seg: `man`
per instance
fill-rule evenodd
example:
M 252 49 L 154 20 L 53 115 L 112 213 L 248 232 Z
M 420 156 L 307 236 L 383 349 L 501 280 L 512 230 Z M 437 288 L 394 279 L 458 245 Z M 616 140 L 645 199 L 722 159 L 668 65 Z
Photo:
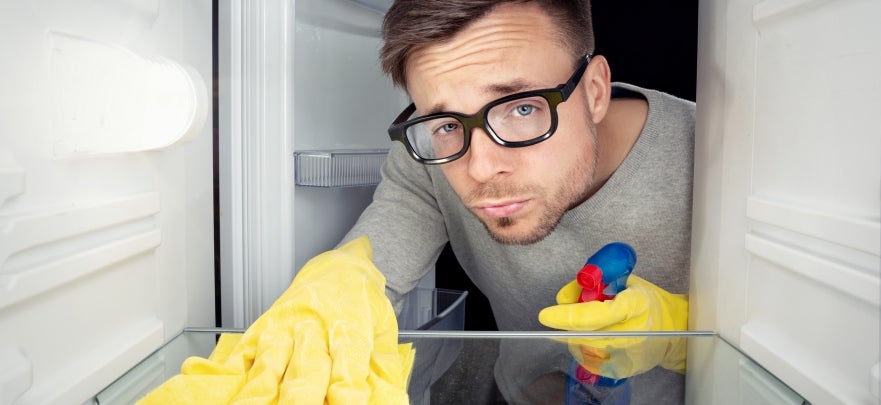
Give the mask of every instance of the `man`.
M 488 298 L 500 330 L 547 330 L 547 326 L 572 330 L 684 330 L 687 304 L 683 295 L 687 290 L 689 265 L 694 105 L 665 94 L 622 84 L 612 85 L 608 62 L 594 51 L 588 1 L 399 0 L 388 11 L 384 25 L 383 68 L 414 102 L 389 128 L 395 142 L 373 200 L 343 242 L 366 234 L 374 247 L 373 261 L 387 279 L 387 294 L 397 309 L 405 295 L 431 270 L 442 248 L 448 241 L 466 273 Z M 619 317 L 605 323 L 611 303 L 592 305 L 554 302 L 559 289 L 571 281 L 589 255 L 613 240 L 632 244 L 639 258 L 633 274 L 648 281 L 614 300 L 627 307 L 636 301 L 651 309 L 640 315 L 641 323 Z M 496 367 L 497 384 L 509 402 L 524 397 L 520 387 L 542 380 L 538 374 L 509 372 L 533 364 L 517 347 L 502 347 Z M 655 377 L 673 398 L 682 396 L 680 374 Z M 677 354 L 682 365 L 683 345 L 666 350 Z M 644 390 L 658 402 L 658 393 Z

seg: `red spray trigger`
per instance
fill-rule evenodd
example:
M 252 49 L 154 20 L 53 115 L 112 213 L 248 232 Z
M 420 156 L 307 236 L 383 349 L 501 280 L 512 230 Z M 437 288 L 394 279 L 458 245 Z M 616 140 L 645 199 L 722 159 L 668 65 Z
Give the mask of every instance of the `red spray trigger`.
M 582 290 L 579 301 L 582 302 L 586 302 L 598 300 L 604 300 L 603 290 L 605 287 L 602 282 L 603 275 L 601 269 L 597 266 L 591 263 L 588 263 L 579 271 L 576 277 L 577 282 L 582 288 Z

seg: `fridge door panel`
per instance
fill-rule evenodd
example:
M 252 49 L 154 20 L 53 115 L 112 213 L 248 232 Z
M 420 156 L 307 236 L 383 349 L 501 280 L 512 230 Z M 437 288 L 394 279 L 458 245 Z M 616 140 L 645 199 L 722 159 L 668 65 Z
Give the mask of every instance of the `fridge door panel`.
M 872 18 L 881 12 L 881 3 L 874 1 L 820 2 L 763 0 L 738 2 L 702 1 L 698 88 L 692 265 L 691 328 L 717 330 L 812 403 L 877 403 L 879 348 L 881 308 L 881 140 L 874 117 L 881 106 L 881 80 L 876 72 L 881 70 L 881 29 Z
M 207 116 L 211 106 L 206 78 L 211 78 L 211 1 L 97 0 L 75 2 L 40 0 L 0 2 L 0 45 L 8 58 L 0 67 L 0 241 L 0 393 L 0 404 L 83 403 L 186 326 L 214 325 L 213 275 L 212 146 Z

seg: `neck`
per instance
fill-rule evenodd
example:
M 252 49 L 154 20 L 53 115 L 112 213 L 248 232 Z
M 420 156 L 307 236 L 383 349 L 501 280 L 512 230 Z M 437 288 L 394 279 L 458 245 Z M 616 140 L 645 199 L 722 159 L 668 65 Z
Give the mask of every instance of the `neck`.
M 639 98 L 624 98 L 620 99 L 612 99 L 608 111 L 603 119 L 597 126 L 597 133 L 598 165 L 593 188 L 591 194 L 595 193 L 611 176 L 624 160 L 641 134 L 647 118 L 648 110 L 648 104 L 646 100 Z

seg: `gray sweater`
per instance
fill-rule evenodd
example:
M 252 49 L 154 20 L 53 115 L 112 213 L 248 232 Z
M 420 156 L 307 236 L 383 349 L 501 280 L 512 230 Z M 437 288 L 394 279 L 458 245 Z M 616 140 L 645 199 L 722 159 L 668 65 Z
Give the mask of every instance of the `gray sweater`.
M 634 273 L 673 293 L 688 293 L 693 163 L 694 103 L 659 92 L 615 82 L 612 96 L 643 97 L 649 102 L 648 116 L 643 131 L 627 157 L 602 187 L 588 200 L 567 212 L 553 232 L 540 242 L 526 246 L 507 246 L 493 241 L 481 223 L 463 205 L 438 166 L 425 166 L 411 159 L 402 144 L 395 142 L 382 172 L 383 178 L 374 195 L 374 199 L 345 238 L 344 242 L 362 235 L 368 235 L 374 250 L 374 262 L 387 278 L 387 294 L 398 309 L 404 294 L 413 289 L 420 279 L 430 271 L 445 243 L 449 241 L 463 269 L 489 300 L 500 330 L 547 330 L 536 318 L 540 310 L 553 304 L 559 288 L 569 282 L 591 254 L 610 241 L 623 241 L 634 247 L 638 257 Z M 539 348 L 526 348 L 536 356 L 523 356 L 522 348 L 502 346 L 496 369 L 498 384 L 504 393 L 509 386 L 520 386 L 544 371 L 529 359 L 543 358 Z M 525 370 L 522 366 L 533 371 L 511 376 L 499 375 L 500 370 Z M 674 388 L 669 394 L 679 396 L 682 392 Z

